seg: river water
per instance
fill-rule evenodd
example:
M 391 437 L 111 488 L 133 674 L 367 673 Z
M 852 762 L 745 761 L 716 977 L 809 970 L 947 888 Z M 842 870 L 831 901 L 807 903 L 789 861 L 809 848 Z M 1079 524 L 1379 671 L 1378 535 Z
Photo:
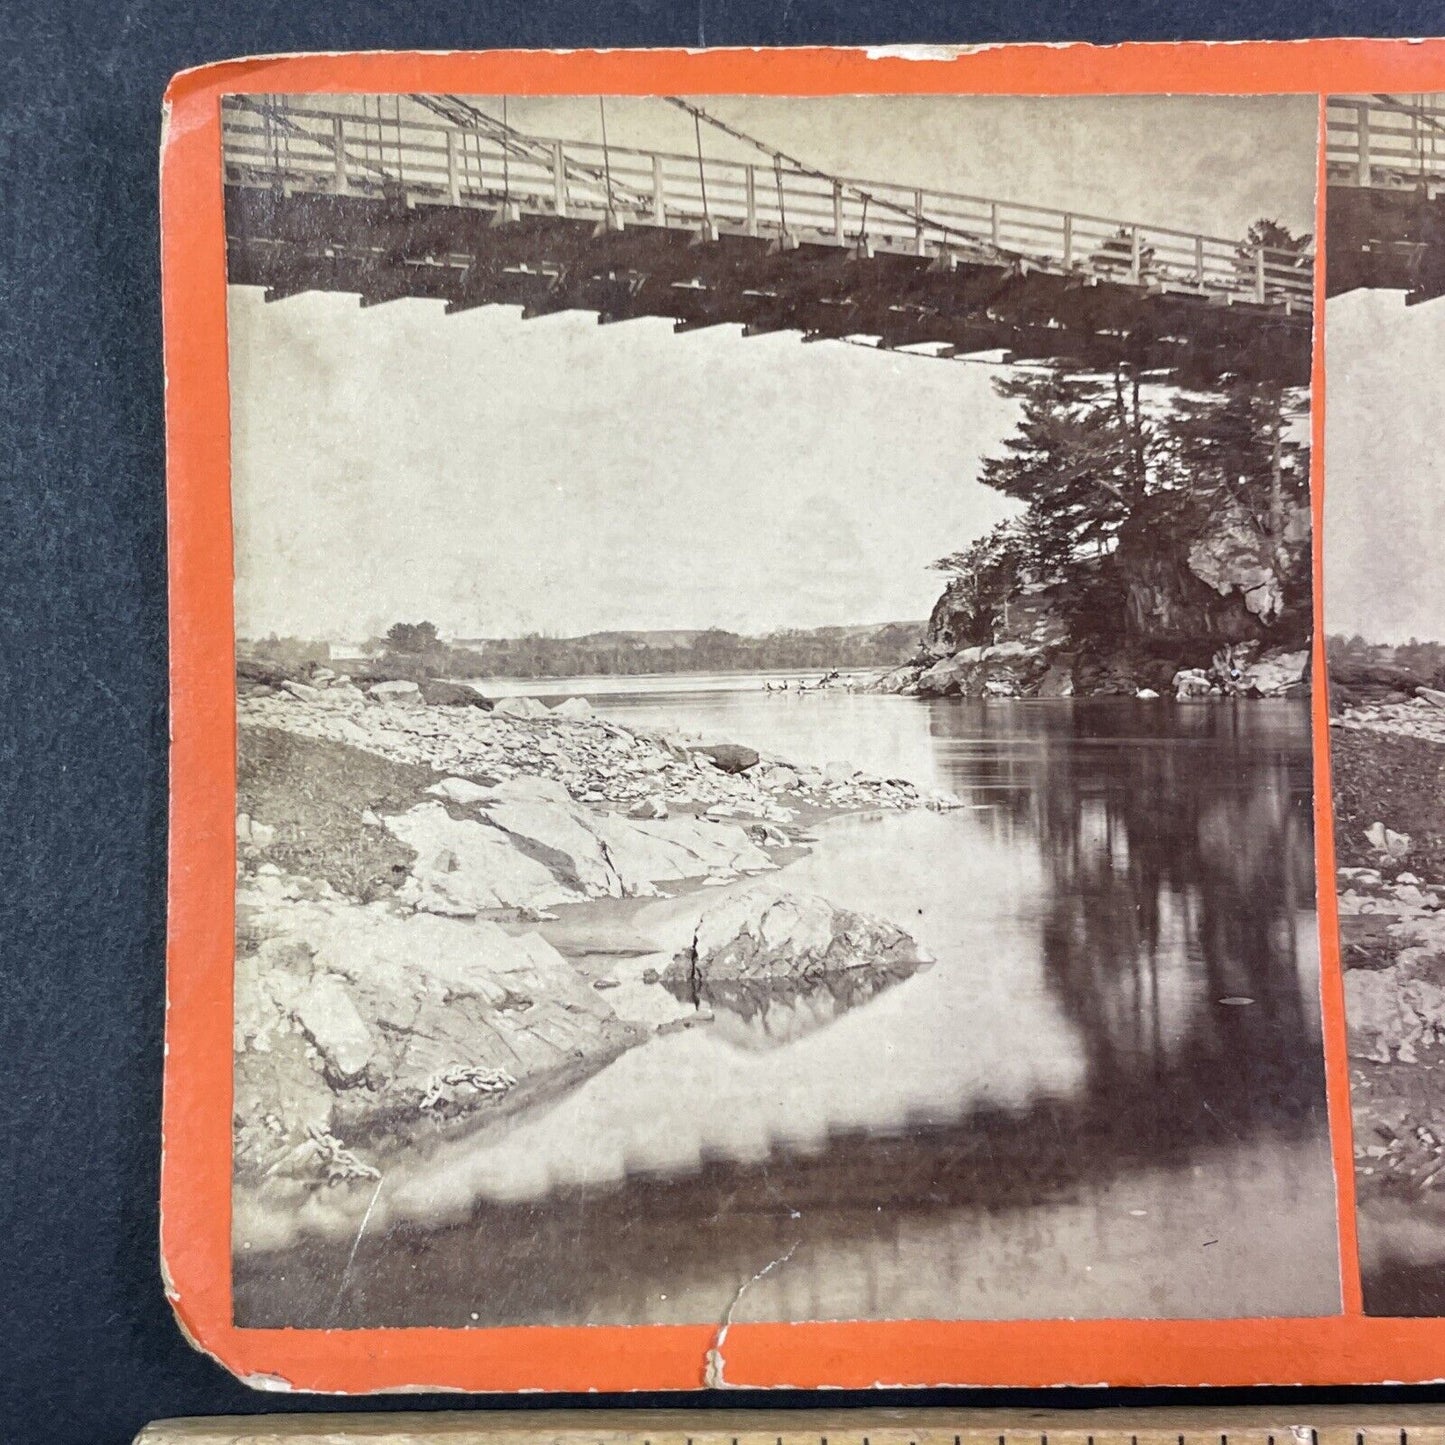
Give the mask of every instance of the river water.
M 953 790 L 964 809 L 830 821 L 811 855 L 785 871 L 788 886 L 883 915 L 909 929 L 937 963 L 866 996 L 838 991 L 718 1002 L 716 1024 L 661 1036 L 631 1051 L 551 1105 L 446 1149 L 400 1187 L 413 1218 L 349 1249 L 316 1244 L 237 1272 L 238 1302 L 248 1322 L 343 1326 L 706 1322 L 719 1320 L 746 1279 L 733 1319 L 1192 1317 L 1323 1315 L 1339 1310 L 1335 1198 L 1325 1112 L 1314 907 L 1308 706 L 1293 702 L 1185 704 L 1143 700 L 929 701 L 846 692 L 765 694 L 758 679 L 665 679 L 514 688 L 547 697 L 580 692 L 616 721 L 666 724 L 820 765 L 836 760 Z

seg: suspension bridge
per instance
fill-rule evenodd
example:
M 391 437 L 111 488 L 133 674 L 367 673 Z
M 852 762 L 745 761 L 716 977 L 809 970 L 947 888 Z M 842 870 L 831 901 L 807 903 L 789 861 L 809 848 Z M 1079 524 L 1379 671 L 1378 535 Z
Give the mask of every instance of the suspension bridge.
M 1327 103 L 1327 295 L 1363 288 L 1403 290 L 1408 305 L 1445 295 L 1445 112 L 1445 94 L 1374 94 L 1331 97 Z
M 1108 366 L 1121 360 L 1202 383 L 1232 372 L 1304 385 L 1310 366 L 1313 258 L 1306 249 L 1265 245 L 1107 217 L 825 172 L 746 133 L 686 99 L 658 97 L 684 115 L 696 143 L 691 153 L 632 148 L 608 142 L 606 98 L 597 98 L 601 141 L 535 136 L 513 125 L 506 100 L 418 95 L 375 97 L 231 96 L 222 105 L 229 281 L 263 288 L 270 302 L 308 291 L 352 292 L 367 307 L 410 296 L 443 301 L 447 315 L 490 304 L 520 306 L 524 319 L 581 310 L 608 324 L 644 317 L 667 318 L 678 332 L 732 323 L 749 336 L 781 331 L 954 358 Z M 754 162 L 718 157 L 719 134 Z

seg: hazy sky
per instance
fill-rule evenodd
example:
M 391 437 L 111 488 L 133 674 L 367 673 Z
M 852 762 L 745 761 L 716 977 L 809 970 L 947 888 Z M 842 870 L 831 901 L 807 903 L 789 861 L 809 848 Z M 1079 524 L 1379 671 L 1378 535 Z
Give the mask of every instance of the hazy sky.
M 255 288 L 233 288 L 230 299 L 238 631 L 356 638 L 401 619 L 429 618 L 451 636 L 719 625 L 745 631 L 926 616 L 941 582 L 926 566 L 1005 516 L 1009 504 L 972 480 L 1012 427 L 1015 413 L 991 392 L 996 368 L 875 352 L 836 341 L 805 346 L 789 332 L 744 340 L 732 326 L 675 336 L 668 321 L 642 320 L 601 328 L 590 315 L 564 314 L 523 323 L 513 308 L 484 308 L 444 319 L 440 303 L 405 300 L 362 311 L 354 297 L 308 294 L 267 306 Z M 1232 235 L 1263 214 L 1312 229 L 1316 108 L 1311 98 L 1062 100 L 877 98 L 805 101 L 733 97 L 706 102 L 710 110 L 823 168 Z M 691 120 L 658 100 L 608 100 L 612 144 L 690 149 Z M 598 123 L 596 100 L 512 99 L 508 120 L 534 133 L 590 137 Z M 705 133 L 707 154 L 738 157 L 736 144 Z
M 1441 378 L 1445 373 L 1445 301 L 1406 308 L 1402 292 L 1360 290 L 1330 300 L 1326 309 L 1325 616 L 1330 633 L 1360 633 L 1374 641 L 1445 640 L 1445 568 L 1438 559 L 1445 530 L 1445 451 L 1441 444 Z

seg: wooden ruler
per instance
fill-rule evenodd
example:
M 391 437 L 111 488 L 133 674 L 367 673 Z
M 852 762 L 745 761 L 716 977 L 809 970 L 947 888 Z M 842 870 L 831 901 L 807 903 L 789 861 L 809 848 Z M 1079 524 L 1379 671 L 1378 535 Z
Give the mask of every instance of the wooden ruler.
M 468 1412 L 280 1415 L 179 1420 L 155 1423 L 141 1432 L 134 1445 L 451 1445 L 1445 1445 L 1445 1406 L 1283 1406 L 1244 1408 L 1176 1408 L 1065 1411 L 909 1409 L 750 1411 L 745 1410 Z

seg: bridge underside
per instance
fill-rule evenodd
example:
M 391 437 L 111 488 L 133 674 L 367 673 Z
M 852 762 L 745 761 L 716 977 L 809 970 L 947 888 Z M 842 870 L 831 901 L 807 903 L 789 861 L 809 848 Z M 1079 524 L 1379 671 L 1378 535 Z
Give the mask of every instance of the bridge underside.
M 1445 296 L 1445 198 L 1432 198 L 1407 189 L 1342 185 L 1329 187 L 1327 202 L 1326 288 L 1329 297 L 1361 288 L 1403 290 L 1409 305 Z
M 1056 362 L 1087 370 L 1121 361 L 1170 373 L 1183 384 L 1207 385 L 1230 373 L 1292 386 L 1307 384 L 1310 374 L 1311 318 L 1239 300 L 1232 304 L 1128 282 L 1085 278 L 965 251 L 924 257 L 804 243 L 788 247 L 761 237 L 727 234 L 714 237 L 646 224 L 616 228 L 595 220 L 437 204 L 415 205 L 374 197 L 284 193 L 256 187 L 226 187 L 229 281 L 264 287 L 269 301 L 315 290 L 357 294 L 363 307 L 409 296 L 443 301 L 448 314 L 494 304 L 521 306 L 524 319 L 573 310 L 594 313 L 602 325 L 650 316 L 670 319 L 678 331 L 737 323 L 747 336 L 789 330 L 806 340 L 872 336 L 884 348 L 933 345 L 949 356 L 1001 352 L 1007 360 Z

